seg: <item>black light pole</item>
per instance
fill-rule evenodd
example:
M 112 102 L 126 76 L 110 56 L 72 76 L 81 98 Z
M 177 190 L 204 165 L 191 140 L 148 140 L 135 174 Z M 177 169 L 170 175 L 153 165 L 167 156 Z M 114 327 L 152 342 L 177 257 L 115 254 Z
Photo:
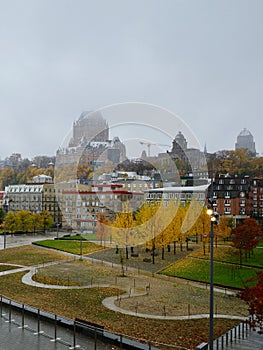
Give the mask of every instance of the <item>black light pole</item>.
M 59 235 L 59 229 L 60 223 L 57 223 L 56 227 L 57 225 L 57 230 L 56 237 L 58 241 Z
M 213 350 L 214 327 L 214 293 L 214 224 L 218 224 L 217 223 L 219 217 L 217 213 L 214 209 L 213 188 L 213 177 L 212 175 L 211 182 L 211 196 L 208 201 L 209 203 L 207 211 L 207 213 L 210 217 L 210 307 L 209 328 L 209 350 Z
M 212 220 L 212 216 L 211 216 L 210 241 L 210 313 L 209 332 L 209 350 L 213 350 L 213 327 L 214 305 L 214 223 Z
M 6 194 L 5 199 L 5 200 L 3 204 L 4 214 L 4 249 L 6 249 L 6 216 L 8 212 L 8 197 Z

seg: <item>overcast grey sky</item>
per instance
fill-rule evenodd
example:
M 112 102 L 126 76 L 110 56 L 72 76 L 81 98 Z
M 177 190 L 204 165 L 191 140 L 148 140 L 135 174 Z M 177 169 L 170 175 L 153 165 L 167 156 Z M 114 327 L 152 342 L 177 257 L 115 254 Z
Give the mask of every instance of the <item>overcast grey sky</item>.
M 0 155 L 2 159 L 14 152 L 21 152 L 22 156 L 31 158 L 36 155 L 54 155 L 61 142 L 83 110 L 94 110 L 110 104 L 138 101 L 159 105 L 179 115 L 189 126 L 203 147 L 206 141 L 208 150 L 233 149 L 238 133 L 246 126 L 255 137 L 257 151 L 262 155 L 263 149 L 262 127 L 263 123 L 263 0 L 95 0 L 0 0 L 0 114 L 1 122 Z M 179 131 L 171 129 L 171 134 Z

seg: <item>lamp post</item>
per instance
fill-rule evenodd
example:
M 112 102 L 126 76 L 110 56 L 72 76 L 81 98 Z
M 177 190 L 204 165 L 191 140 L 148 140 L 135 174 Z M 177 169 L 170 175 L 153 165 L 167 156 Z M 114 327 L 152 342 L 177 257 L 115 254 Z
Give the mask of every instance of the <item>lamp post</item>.
M 56 237 L 58 240 L 59 236 L 59 228 L 60 224 L 59 221 L 56 225 L 57 227 Z
M 214 332 L 213 328 L 214 306 L 214 224 L 217 224 L 219 216 L 218 215 L 216 211 L 215 212 L 213 207 L 214 203 L 215 202 L 211 199 L 207 201 L 209 201 L 210 205 L 208 206 L 207 213 L 210 217 L 210 307 L 209 328 L 209 350 L 213 350 L 213 344 Z
M 8 212 L 9 199 L 7 195 L 6 194 L 3 205 L 4 213 L 4 249 L 6 249 L 6 216 Z

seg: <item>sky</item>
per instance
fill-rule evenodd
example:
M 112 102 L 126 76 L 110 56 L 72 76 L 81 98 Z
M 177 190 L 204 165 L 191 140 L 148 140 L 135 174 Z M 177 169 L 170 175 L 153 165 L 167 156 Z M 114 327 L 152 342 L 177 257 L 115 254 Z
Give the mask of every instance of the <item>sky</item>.
M 0 120 L 1 124 L 0 155 L 1 160 L 14 152 L 21 153 L 23 158 L 32 158 L 37 155 L 54 155 L 80 114 L 86 110 L 104 109 L 112 105 L 135 103 L 157 106 L 177 116 L 195 136 L 202 148 L 206 145 L 209 152 L 226 149 L 234 149 L 237 135 L 245 126 L 253 134 L 258 154 L 263 155 L 263 140 L 261 136 L 263 123 L 263 19 L 263 0 L 95 0 L 0 0 Z M 172 139 L 179 131 L 178 120 L 174 123 L 166 116 L 163 121 Z M 139 118 L 123 112 L 122 121 L 127 124 Z M 144 138 L 149 139 L 150 129 Z

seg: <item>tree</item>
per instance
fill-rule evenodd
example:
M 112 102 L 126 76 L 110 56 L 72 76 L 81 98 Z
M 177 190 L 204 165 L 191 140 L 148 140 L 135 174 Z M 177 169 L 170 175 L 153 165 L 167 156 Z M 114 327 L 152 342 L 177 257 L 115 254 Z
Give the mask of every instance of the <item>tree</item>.
M 259 238 L 262 234 L 262 231 L 260 226 L 255 219 L 251 218 L 247 218 L 249 219 L 246 219 L 233 230 L 233 237 L 232 242 L 234 247 L 239 250 L 240 262 L 240 268 L 242 264 L 242 256 L 244 252 L 246 260 L 250 254 L 253 250 L 258 244 L 259 242 Z
M 251 287 L 246 287 L 244 290 L 239 293 L 239 297 L 247 303 L 249 307 L 249 312 L 253 319 L 249 321 L 249 323 L 254 330 L 258 327 L 259 329 L 258 333 L 263 334 L 263 272 L 259 272 L 257 274 L 257 278 L 248 281 L 256 281 L 255 285 Z
M 127 201 L 122 204 L 122 211 L 117 213 L 115 219 L 112 223 L 111 236 L 117 244 L 123 244 L 125 245 L 126 253 L 126 259 L 128 259 L 128 246 L 132 244 L 133 245 L 134 244 L 133 240 L 134 238 L 133 229 L 135 225 L 132 210 L 130 206 L 128 201 Z
M 192 198 L 191 202 L 186 203 L 186 205 L 184 209 L 185 214 L 184 215 L 183 223 L 181 229 L 182 235 L 183 235 L 186 242 L 187 248 L 188 251 L 188 245 L 189 237 L 191 237 L 195 235 L 197 241 L 198 239 L 198 229 L 199 225 L 198 224 L 198 220 L 200 216 L 203 211 L 203 204 L 193 198 Z
M 156 236 L 156 245 L 161 247 L 162 251 L 162 260 L 164 260 L 165 246 L 169 244 L 169 246 L 173 238 L 173 230 L 174 228 L 172 224 L 176 215 L 178 208 L 179 204 L 178 202 L 174 202 L 174 200 L 170 200 L 167 204 L 166 208 L 163 211 L 163 216 L 162 218 L 166 224 L 164 229 Z
M 7 231 L 11 233 L 15 232 L 17 229 L 17 218 L 16 214 L 12 212 L 8 212 L 5 218 L 5 223 L 6 227 L 5 225 Z
M 221 217 L 218 223 L 219 224 L 214 226 L 215 239 L 216 247 L 217 247 L 218 238 L 219 234 L 224 240 L 230 236 L 232 231 L 232 223 L 230 219 L 225 217 Z
M 47 231 L 45 230 L 50 228 L 54 225 L 54 221 L 52 217 L 49 213 L 48 211 L 44 211 L 40 214 L 41 218 L 41 226 L 44 230 L 45 233 Z
M 149 203 L 145 202 L 140 209 L 136 214 L 136 222 L 137 226 L 136 228 L 139 235 L 146 242 L 150 245 L 151 249 L 152 259 L 152 263 L 155 264 L 155 252 L 157 244 L 157 236 L 164 231 L 167 226 L 167 218 L 165 214 L 165 209 L 168 207 L 165 207 L 163 202 L 153 201 Z
M 17 230 L 26 233 L 24 232 L 29 232 L 33 230 L 33 222 L 32 215 L 30 211 L 23 210 L 16 212 L 17 222 Z
M 104 239 L 104 248 L 105 246 L 106 234 L 106 230 L 105 226 L 107 223 L 107 222 L 103 214 L 101 213 L 99 213 L 97 217 L 97 239 L 99 239 L 101 243 L 101 247 L 102 246 L 102 242 Z
M 4 210 L 1 206 L 0 209 L 0 224 L 2 224 L 4 220 L 5 214 Z
M 195 224 L 195 228 L 200 235 L 202 244 L 203 244 L 203 252 L 205 256 L 206 254 L 206 244 L 209 244 L 209 240 L 211 223 L 209 215 L 207 213 L 207 209 L 208 208 L 204 207 L 203 208 L 200 215 Z
M 32 225 L 33 231 L 34 233 L 38 231 L 41 227 L 41 225 L 42 219 L 40 214 L 36 213 L 34 214 L 32 214 Z

